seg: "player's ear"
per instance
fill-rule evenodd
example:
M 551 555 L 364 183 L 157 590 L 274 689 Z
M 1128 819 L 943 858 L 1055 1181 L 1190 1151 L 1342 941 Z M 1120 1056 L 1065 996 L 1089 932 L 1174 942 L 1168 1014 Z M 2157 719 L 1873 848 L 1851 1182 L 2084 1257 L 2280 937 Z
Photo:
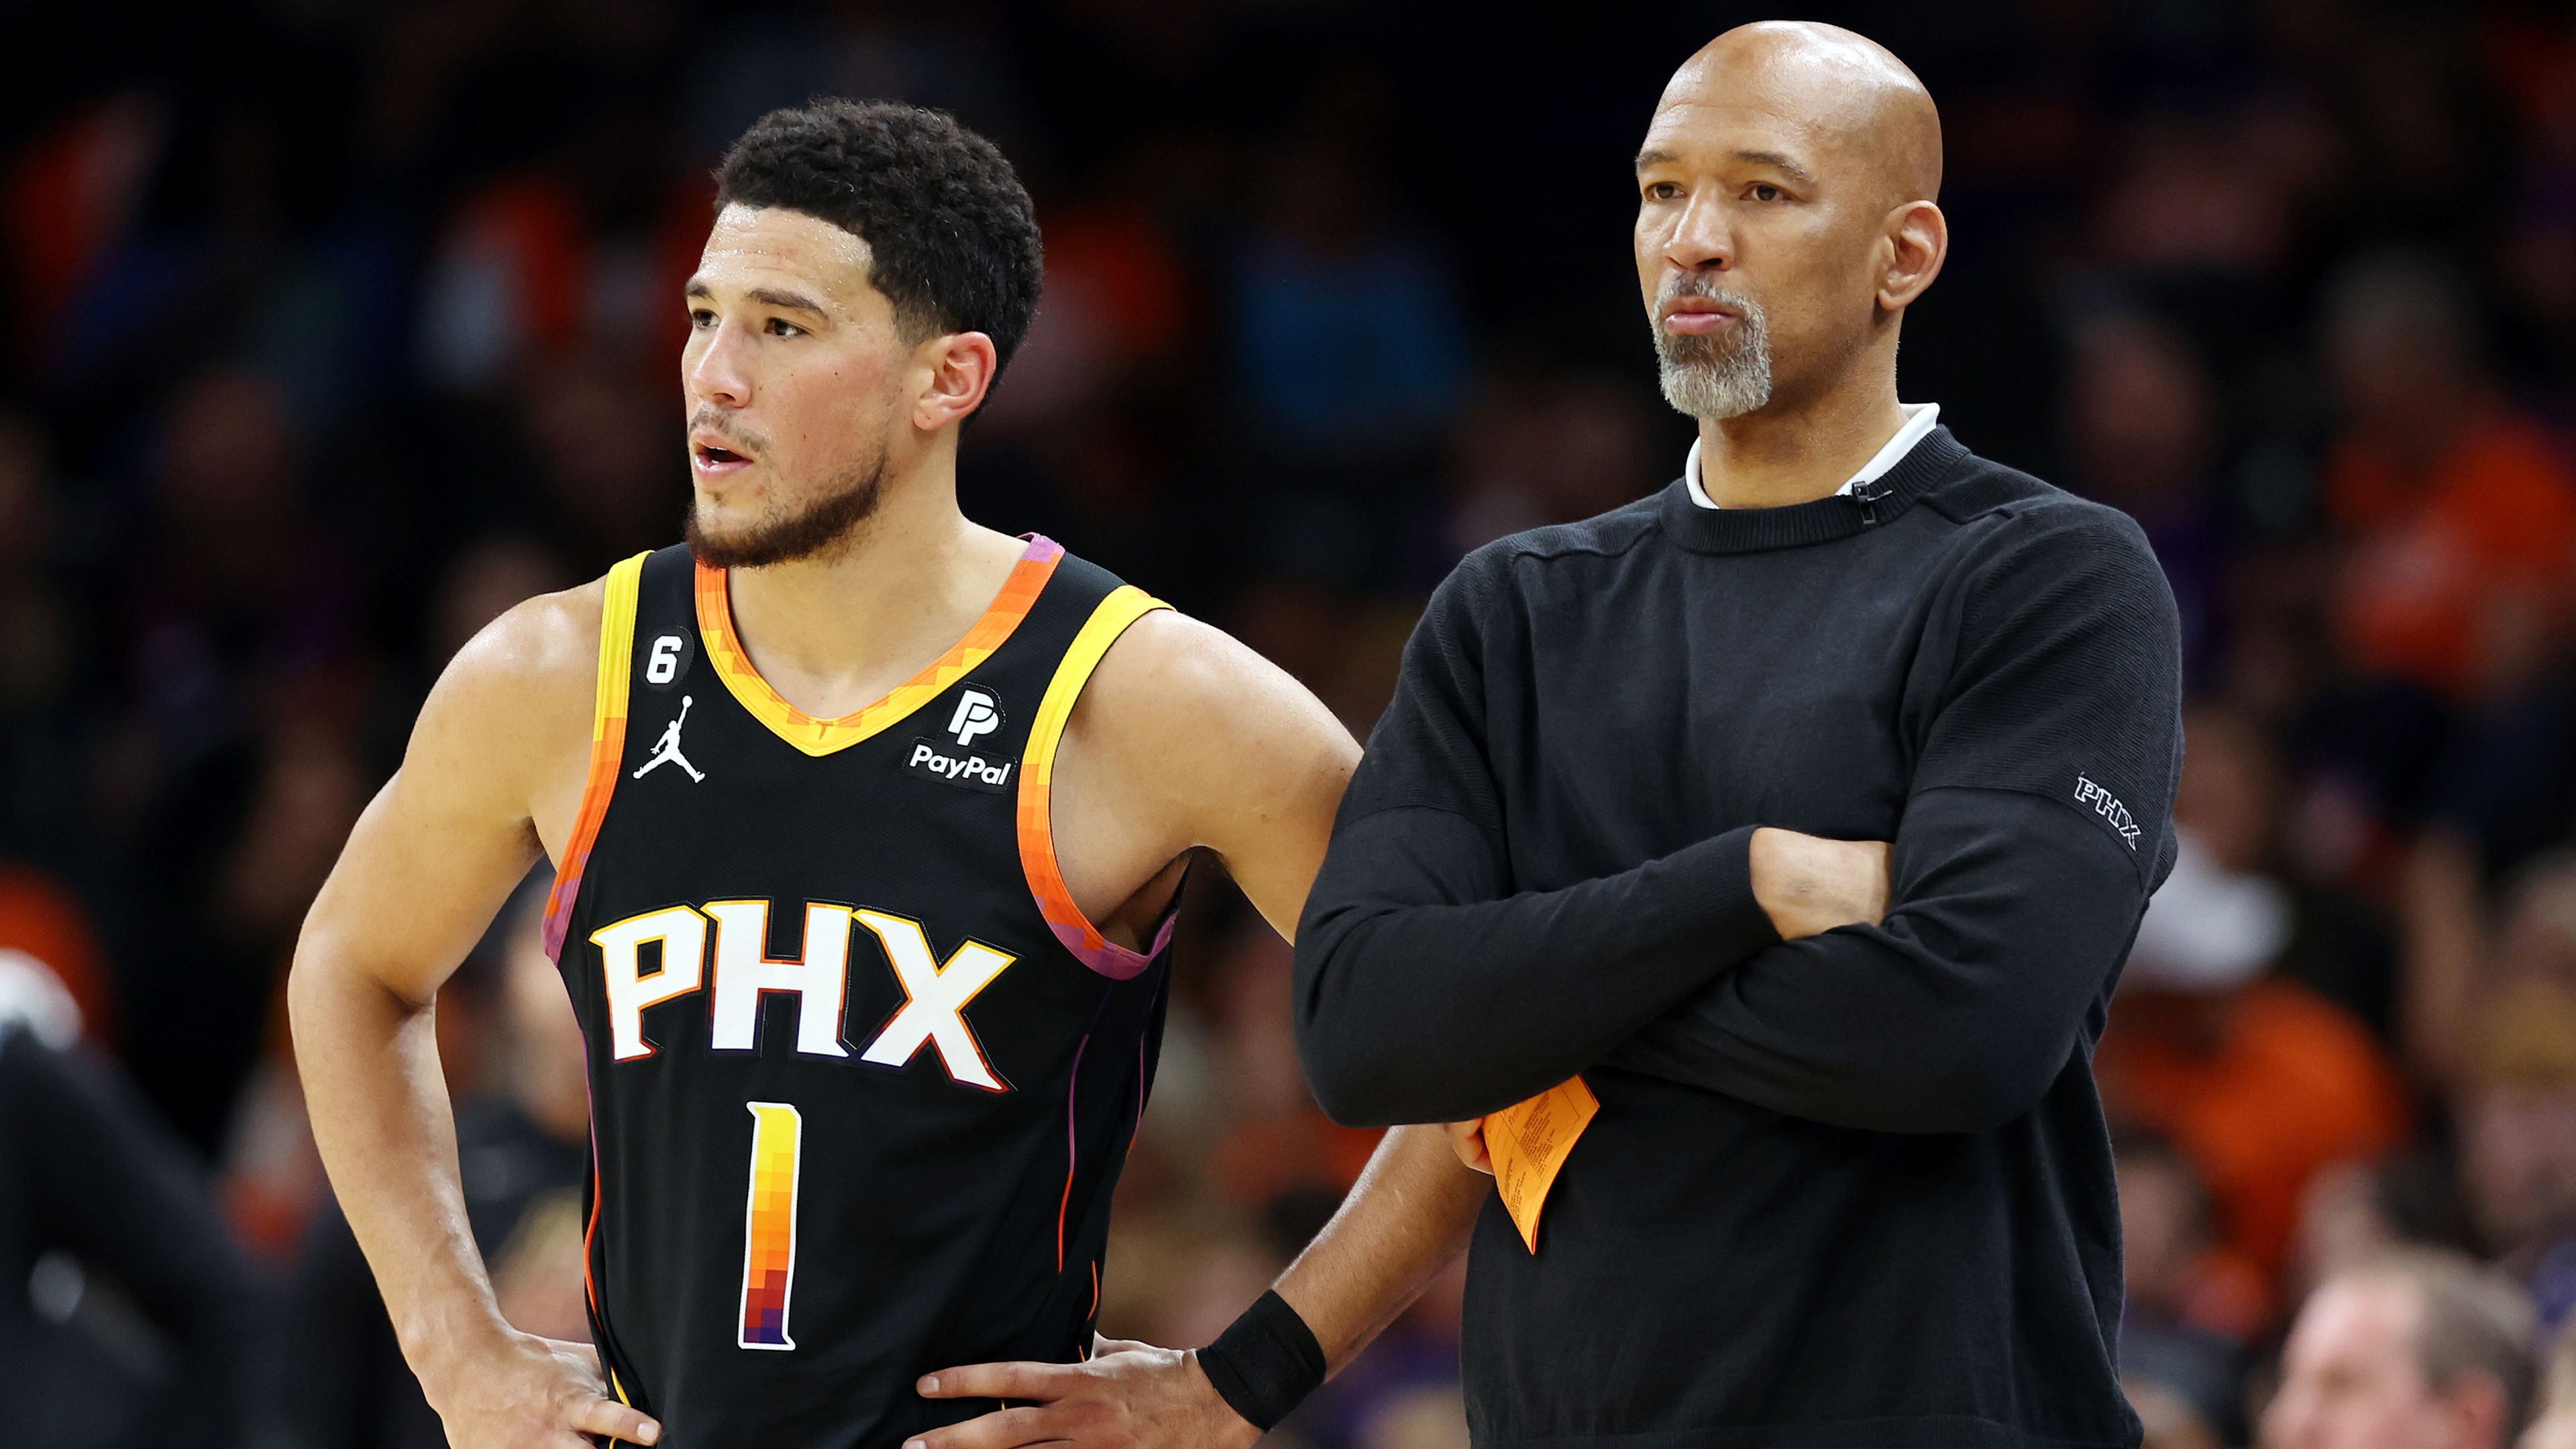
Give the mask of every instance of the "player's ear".
M 938 335 L 924 342 L 917 356 L 925 366 L 926 381 L 915 400 L 911 416 L 914 427 L 931 433 L 971 415 L 981 405 L 998 370 L 998 353 L 990 337 L 979 330 Z

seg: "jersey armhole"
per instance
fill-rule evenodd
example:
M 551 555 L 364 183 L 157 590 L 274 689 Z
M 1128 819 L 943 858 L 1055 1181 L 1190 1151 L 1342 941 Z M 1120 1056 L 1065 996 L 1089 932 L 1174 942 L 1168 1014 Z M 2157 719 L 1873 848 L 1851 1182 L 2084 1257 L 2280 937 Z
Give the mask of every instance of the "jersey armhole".
M 584 871 L 622 767 L 640 577 L 647 554 L 640 553 L 613 566 L 607 575 L 599 644 L 589 770 L 574 828 L 558 867 L 544 916 L 543 943 L 548 956 L 558 960 Z
M 1168 914 L 1146 951 L 1135 951 L 1108 940 L 1075 903 L 1063 879 L 1052 836 L 1051 793 L 1053 764 L 1061 738 L 1080 693 L 1109 648 L 1137 618 L 1170 606 L 1129 584 L 1109 593 L 1075 637 L 1045 691 L 1025 748 L 1017 806 L 1017 834 L 1024 874 L 1040 912 L 1060 942 L 1095 972 L 1114 980 L 1128 980 L 1142 973 L 1168 942 L 1175 916 Z

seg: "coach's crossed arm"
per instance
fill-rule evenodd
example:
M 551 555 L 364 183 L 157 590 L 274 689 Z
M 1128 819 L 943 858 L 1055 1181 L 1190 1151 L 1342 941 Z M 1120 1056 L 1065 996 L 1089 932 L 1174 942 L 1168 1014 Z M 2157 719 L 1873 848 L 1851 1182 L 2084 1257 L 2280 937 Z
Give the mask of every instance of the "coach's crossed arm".
M 1745 826 L 1629 870 L 1558 890 L 1513 893 L 1484 739 L 1481 646 L 1475 617 L 1488 581 L 1472 560 L 1440 588 L 1407 651 L 1403 680 L 1352 783 L 1297 935 L 1295 1013 L 1301 1059 L 1319 1102 L 1334 1119 L 1359 1126 L 1474 1119 L 1547 1089 L 1590 1066 L 1741 960 L 1782 940 L 1878 917 L 1886 903 L 1886 846 Z
M 2148 897 L 2171 864 L 2168 814 L 2180 764 L 2178 622 L 2160 571 L 2133 528 L 2090 521 L 2067 529 L 2028 529 L 1999 547 L 1966 592 L 1962 655 L 1952 667 L 1947 704 L 1932 723 L 1893 854 L 1894 899 L 1883 920 L 1766 949 L 1719 977 L 1607 1056 L 1610 1064 L 1718 1091 L 1795 1117 L 1880 1131 L 1969 1132 L 2011 1121 L 2035 1107 L 2074 1056 L 2084 1019 L 2127 953 Z

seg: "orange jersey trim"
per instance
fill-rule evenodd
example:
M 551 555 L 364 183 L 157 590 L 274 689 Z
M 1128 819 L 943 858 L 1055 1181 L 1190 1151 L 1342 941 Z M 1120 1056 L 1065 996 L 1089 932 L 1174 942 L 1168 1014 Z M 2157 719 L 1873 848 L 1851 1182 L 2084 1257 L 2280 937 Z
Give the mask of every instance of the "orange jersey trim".
M 1024 873 L 1041 912 L 1060 941 L 1095 971 L 1121 981 L 1140 974 L 1170 934 L 1169 918 L 1148 950 L 1139 953 L 1107 940 L 1073 899 L 1063 879 L 1052 835 L 1051 800 L 1052 769 L 1061 738 L 1080 693 L 1109 648 L 1139 617 L 1170 606 L 1132 586 L 1121 586 L 1101 602 L 1069 647 L 1041 701 L 1024 754 L 1017 808 L 1018 840 Z
M 783 698 L 759 673 L 741 646 L 731 614 L 726 570 L 698 563 L 695 576 L 696 613 L 706 651 L 731 694 L 772 732 L 808 756 L 822 757 L 858 743 L 901 721 L 991 656 L 1010 636 L 1041 593 L 1064 554 L 1062 547 L 1042 537 L 1034 537 L 990 606 L 955 646 L 879 701 L 833 720 L 811 717 Z
M 632 647 L 642 568 L 647 555 L 640 553 L 613 566 L 607 575 L 598 655 L 592 742 L 588 775 L 572 834 L 560 859 L 543 920 L 543 940 L 548 956 L 558 959 L 586 866 L 622 767 L 629 699 Z

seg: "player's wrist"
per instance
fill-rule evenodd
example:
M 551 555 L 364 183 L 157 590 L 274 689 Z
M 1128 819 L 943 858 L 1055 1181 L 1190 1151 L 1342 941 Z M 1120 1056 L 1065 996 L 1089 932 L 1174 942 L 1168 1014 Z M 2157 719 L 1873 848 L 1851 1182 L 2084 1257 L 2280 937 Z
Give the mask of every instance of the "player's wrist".
M 508 1353 L 518 1332 L 495 1312 L 489 1314 L 451 1316 L 418 1325 L 400 1335 L 404 1355 L 433 1402 L 457 1386 L 470 1384 L 489 1373 L 494 1360 Z
M 1268 1433 L 1323 1383 L 1329 1371 L 1324 1353 L 1312 1330 L 1291 1305 L 1274 1290 L 1266 1292 L 1214 1341 L 1189 1355 L 1216 1393 L 1236 1415 L 1260 1433 Z

